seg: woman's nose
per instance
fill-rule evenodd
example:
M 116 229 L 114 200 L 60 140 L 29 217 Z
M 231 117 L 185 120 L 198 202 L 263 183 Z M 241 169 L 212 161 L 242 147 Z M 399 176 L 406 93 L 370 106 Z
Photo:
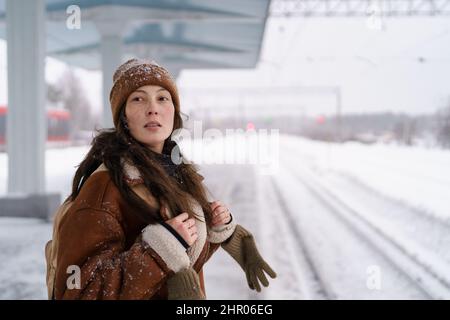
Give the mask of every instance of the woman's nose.
M 146 114 L 150 114 L 148 115 L 154 114 L 158 114 L 157 109 L 157 104 L 155 102 L 151 101 L 149 101 L 147 105 L 147 107 Z

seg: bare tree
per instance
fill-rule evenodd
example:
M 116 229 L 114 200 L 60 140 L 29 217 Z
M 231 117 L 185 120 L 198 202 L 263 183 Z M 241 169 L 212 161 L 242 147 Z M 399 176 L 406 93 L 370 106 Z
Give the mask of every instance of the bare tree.
M 79 79 L 72 70 L 68 69 L 63 74 L 59 82 L 59 89 L 61 90 L 64 107 L 71 112 L 71 130 L 72 136 L 82 130 L 92 130 L 94 127 L 94 120 L 91 111 L 91 106 L 86 96 Z
M 52 103 L 55 104 L 62 101 L 63 97 L 62 96 L 62 92 L 61 88 L 57 85 L 51 84 L 52 83 L 48 83 L 46 84 L 47 92 L 47 100 Z
M 437 140 L 439 144 L 445 148 L 450 148 L 450 102 L 449 105 L 446 107 L 439 110 L 436 115 L 437 131 Z
M 407 117 L 397 122 L 393 127 L 393 131 L 398 141 L 403 144 L 408 145 L 413 145 L 415 139 L 417 135 L 417 120 L 411 117 Z

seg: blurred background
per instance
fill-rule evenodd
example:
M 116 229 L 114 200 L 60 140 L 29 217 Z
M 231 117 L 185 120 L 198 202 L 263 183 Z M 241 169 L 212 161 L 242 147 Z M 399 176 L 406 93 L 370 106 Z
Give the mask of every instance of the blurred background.
M 76 167 L 87 153 L 96 129 L 113 126 L 108 99 L 115 67 L 132 57 L 151 59 L 166 67 L 176 79 L 180 92 L 184 123 L 191 136 L 181 142 L 183 153 L 199 165 L 212 196 L 226 203 L 237 221 L 253 232 L 261 252 L 279 275 L 260 295 L 248 289 L 243 271 L 224 251 L 217 252 L 205 267 L 206 294 L 211 299 L 450 299 L 450 0 L 131 0 L 0 0 L 0 299 L 46 299 L 44 244 L 52 237 L 52 213 L 69 194 Z

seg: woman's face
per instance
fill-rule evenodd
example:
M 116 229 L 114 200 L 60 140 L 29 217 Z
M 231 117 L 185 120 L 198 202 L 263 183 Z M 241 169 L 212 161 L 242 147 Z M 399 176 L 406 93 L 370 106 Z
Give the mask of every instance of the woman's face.
M 125 113 L 129 129 L 132 136 L 137 140 L 156 152 L 161 153 L 163 149 L 164 141 L 172 134 L 175 109 L 170 92 L 162 87 L 155 85 L 146 85 L 131 93 L 126 102 Z

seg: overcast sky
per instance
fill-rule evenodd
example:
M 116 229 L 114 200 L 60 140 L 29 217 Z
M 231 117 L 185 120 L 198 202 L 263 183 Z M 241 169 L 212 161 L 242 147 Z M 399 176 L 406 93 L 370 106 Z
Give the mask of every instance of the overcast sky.
M 189 92 L 188 88 L 268 86 L 311 87 L 319 88 L 314 93 L 306 91 L 278 94 L 271 93 L 261 97 L 259 93 L 240 98 L 232 91 L 224 96 L 199 95 L 194 101 L 191 94 L 181 98 L 187 110 L 198 106 L 207 107 L 211 106 L 224 107 L 236 104 L 243 99 L 245 104 L 257 106 L 264 102 L 266 109 L 273 107 L 276 114 L 283 107 L 297 108 L 306 114 L 331 113 L 335 111 L 335 97 L 325 90 L 330 87 L 338 87 L 341 91 L 343 112 L 379 112 L 383 111 L 404 112 L 413 114 L 430 113 L 450 103 L 450 19 L 441 17 L 428 18 L 393 18 L 376 21 L 360 18 L 277 18 L 268 20 L 260 62 L 255 70 L 186 70 L 181 73 L 178 83 L 183 92 Z M 89 98 L 96 109 L 101 109 L 101 73 L 77 69 L 77 75 L 81 78 Z M 0 104 L 6 103 L 6 44 L 0 41 Z M 51 58 L 47 60 L 46 77 L 48 81 L 55 82 L 67 66 Z

